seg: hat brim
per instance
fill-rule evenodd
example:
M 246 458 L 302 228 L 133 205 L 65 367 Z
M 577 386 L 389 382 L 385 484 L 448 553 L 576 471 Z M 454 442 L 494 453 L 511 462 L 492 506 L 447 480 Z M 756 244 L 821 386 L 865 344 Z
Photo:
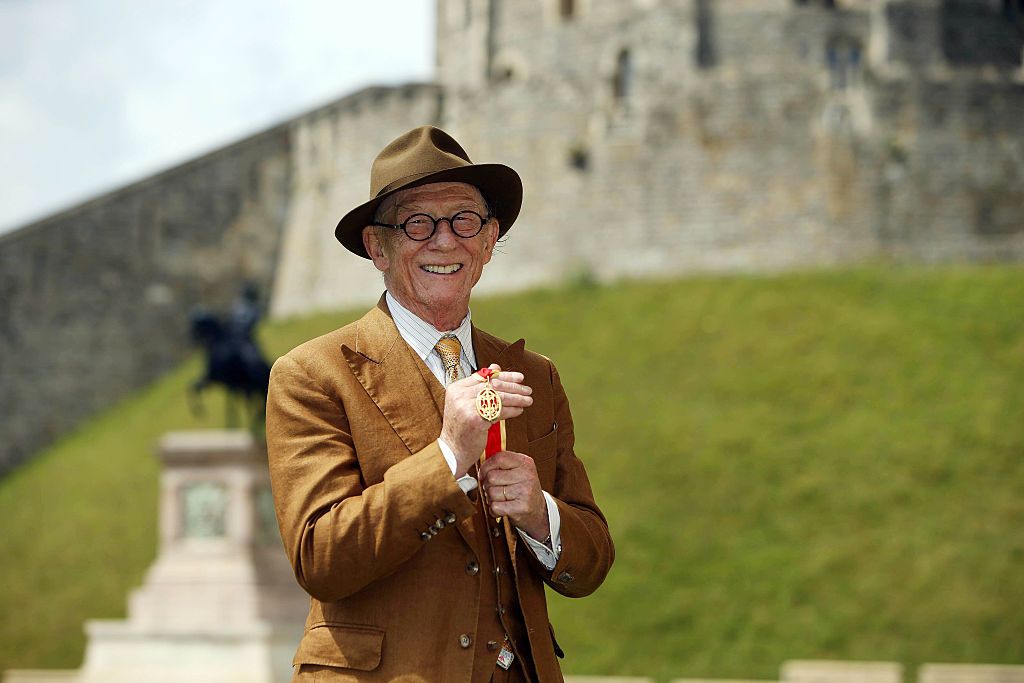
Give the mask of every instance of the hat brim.
M 493 216 L 499 220 L 499 238 L 511 228 L 521 209 L 523 190 L 521 178 L 512 168 L 501 164 L 473 164 L 428 173 L 421 176 L 403 180 L 400 185 L 386 190 L 370 200 L 356 207 L 343 216 L 335 230 L 335 236 L 344 247 L 358 256 L 369 259 L 362 240 L 362 232 L 365 227 L 372 224 L 377 209 L 382 201 L 399 191 L 439 182 L 463 182 L 477 187 L 490 205 Z

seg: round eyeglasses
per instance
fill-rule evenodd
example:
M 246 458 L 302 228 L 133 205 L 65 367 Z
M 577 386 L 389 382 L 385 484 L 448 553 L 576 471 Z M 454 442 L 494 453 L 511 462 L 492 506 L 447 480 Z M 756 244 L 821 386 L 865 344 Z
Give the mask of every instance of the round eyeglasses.
M 462 238 L 471 238 L 479 234 L 485 224 L 491 220 L 491 216 L 484 217 L 472 210 L 462 210 L 449 217 L 441 217 L 435 218 L 427 214 L 421 213 L 413 214 L 399 224 L 391 224 L 375 222 L 371 224 L 376 226 L 403 230 L 410 239 L 416 241 L 426 241 L 434 235 L 441 221 L 448 221 L 453 233 Z

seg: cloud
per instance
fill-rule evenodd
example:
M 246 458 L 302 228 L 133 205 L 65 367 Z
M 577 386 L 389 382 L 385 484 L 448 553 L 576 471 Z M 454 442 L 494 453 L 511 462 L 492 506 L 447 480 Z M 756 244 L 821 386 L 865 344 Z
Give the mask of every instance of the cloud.
M 0 159 L 0 225 L 9 227 L 235 139 L 371 83 L 429 79 L 433 61 L 433 3 L 423 0 L 378 0 L 372 3 L 323 0 L 195 0 L 170 3 L 149 0 L 9 0 L 0 3 Z

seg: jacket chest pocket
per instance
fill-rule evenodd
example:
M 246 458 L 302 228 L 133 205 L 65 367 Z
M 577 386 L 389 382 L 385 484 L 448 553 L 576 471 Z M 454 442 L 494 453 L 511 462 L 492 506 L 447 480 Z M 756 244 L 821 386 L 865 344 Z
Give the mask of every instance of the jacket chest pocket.
M 557 424 L 555 424 L 550 432 L 528 443 L 524 452 L 533 459 L 538 473 L 542 489 L 551 493 L 555 482 L 557 447 Z

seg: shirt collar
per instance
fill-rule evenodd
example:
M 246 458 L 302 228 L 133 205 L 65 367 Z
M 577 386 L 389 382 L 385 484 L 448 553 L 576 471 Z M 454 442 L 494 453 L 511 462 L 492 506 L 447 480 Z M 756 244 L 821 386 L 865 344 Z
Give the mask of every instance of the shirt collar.
M 420 318 L 401 305 L 389 291 L 386 294 L 386 303 L 400 334 L 421 359 L 425 361 L 433 351 L 438 340 L 449 332 L 439 331 L 430 324 Z M 450 332 L 458 338 L 462 346 L 463 355 L 468 359 L 471 367 L 476 367 L 475 353 L 472 344 L 472 336 L 471 311 L 469 311 L 458 327 Z

